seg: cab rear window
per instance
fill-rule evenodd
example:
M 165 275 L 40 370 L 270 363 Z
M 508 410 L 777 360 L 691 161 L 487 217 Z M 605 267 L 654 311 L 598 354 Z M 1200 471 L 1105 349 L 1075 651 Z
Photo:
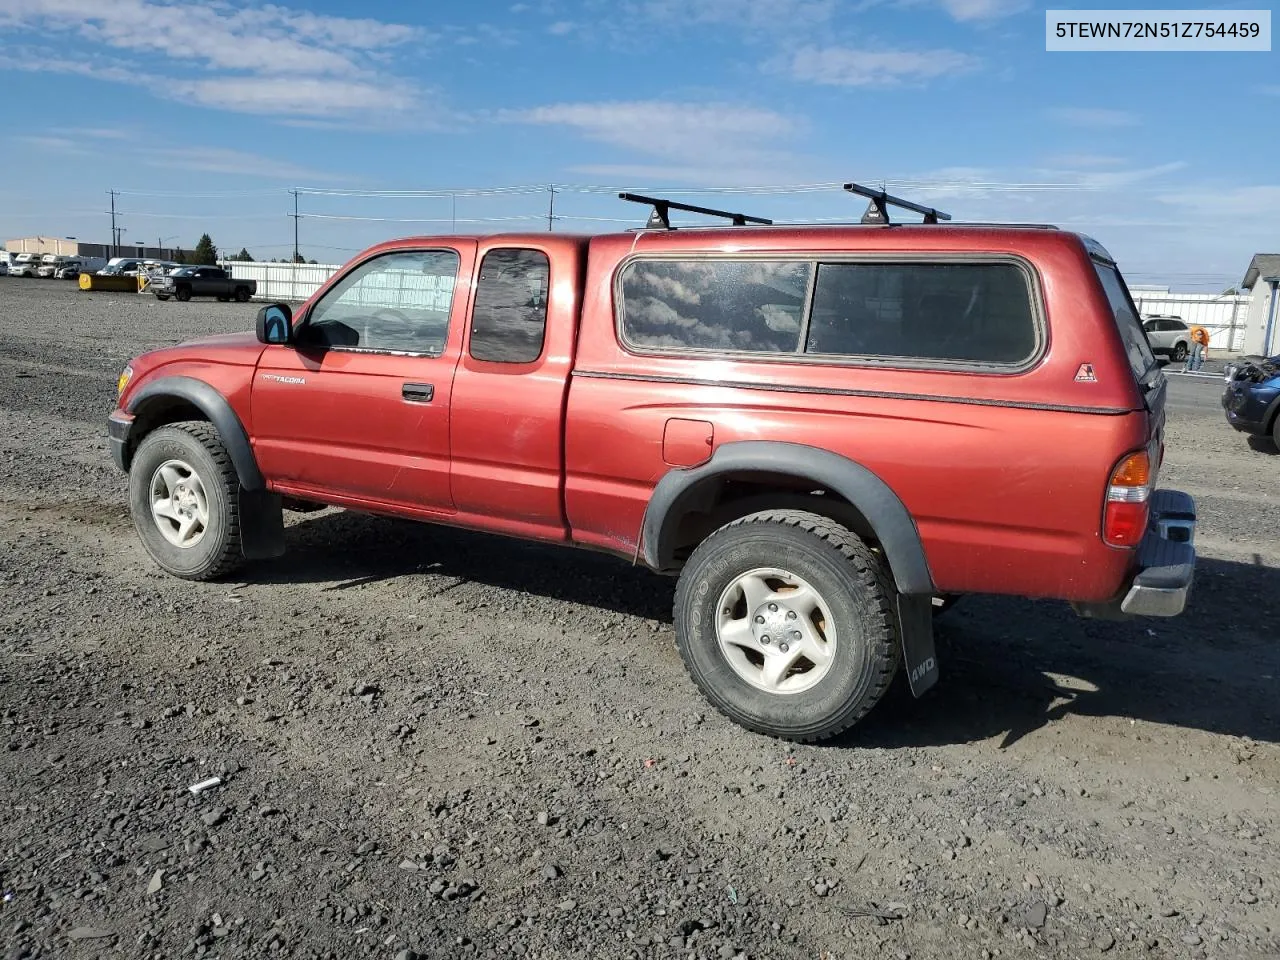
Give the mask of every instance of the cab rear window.
M 1141 381 L 1156 362 L 1145 332 L 1123 281 L 1114 266 L 1095 262 L 1095 269 L 1105 292 L 1116 324 L 1126 349 L 1127 356 L 1135 379 Z

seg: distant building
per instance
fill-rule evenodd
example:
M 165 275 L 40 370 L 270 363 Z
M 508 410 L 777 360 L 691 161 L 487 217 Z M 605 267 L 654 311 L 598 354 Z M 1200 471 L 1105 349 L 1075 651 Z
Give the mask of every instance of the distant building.
M 1272 356 L 1280 353 L 1280 266 L 1280 254 L 1255 254 L 1241 284 L 1242 289 L 1252 291 L 1246 323 L 1244 353 Z
M 181 260 L 183 254 L 192 253 L 181 248 L 144 246 L 139 244 L 120 244 L 114 253 L 110 244 L 87 243 L 67 238 L 37 237 L 6 240 L 4 247 L 11 254 L 28 253 L 109 258 L 113 256 L 127 256 L 163 260 Z

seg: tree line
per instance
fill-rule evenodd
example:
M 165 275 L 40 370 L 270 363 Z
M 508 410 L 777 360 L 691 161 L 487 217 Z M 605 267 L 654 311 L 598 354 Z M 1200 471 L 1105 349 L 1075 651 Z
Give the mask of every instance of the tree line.
M 181 251 L 178 256 L 178 262 L 190 265 L 216 265 L 219 260 L 219 250 L 208 233 L 203 233 L 192 251 Z M 253 262 L 257 259 L 243 246 L 239 253 L 223 258 L 228 261 Z M 308 260 L 300 255 L 290 258 L 283 258 L 256 262 L 274 262 L 317 263 L 315 259 Z

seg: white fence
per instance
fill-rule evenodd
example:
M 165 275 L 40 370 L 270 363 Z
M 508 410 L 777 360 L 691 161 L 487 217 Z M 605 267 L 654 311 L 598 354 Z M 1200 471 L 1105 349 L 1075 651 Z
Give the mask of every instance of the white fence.
M 223 261 L 218 264 L 226 269 L 233 278 L 257 280 L 257 290 L 255 299 L 279 302 L 302 302 L 309 298 L 339 269 L 341 265 L 227 261 Z
M 1177 316 L 1186 323 L 1202 326 L 1210 332 L 1210 350 L 1233 352 L 1243 350 L 1250 297 L 1183 293 L 1144 290 L 1139 288 L 1131 290 L 1132 297 L 1142 316 L 1157 315 Z

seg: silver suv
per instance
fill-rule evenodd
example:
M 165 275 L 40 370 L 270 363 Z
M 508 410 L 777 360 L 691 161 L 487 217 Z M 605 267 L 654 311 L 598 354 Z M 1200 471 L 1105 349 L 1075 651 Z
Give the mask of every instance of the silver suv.
M 1143 327 L 1146 332 L 1151 349 L 1155 354 L 1169 356 L 1174 362 L 1180 362 L 1186 359 L 1190 350 L 1191 340 L 1189 326 L 1177 316 L 1148 316 L 1143 319 Z

